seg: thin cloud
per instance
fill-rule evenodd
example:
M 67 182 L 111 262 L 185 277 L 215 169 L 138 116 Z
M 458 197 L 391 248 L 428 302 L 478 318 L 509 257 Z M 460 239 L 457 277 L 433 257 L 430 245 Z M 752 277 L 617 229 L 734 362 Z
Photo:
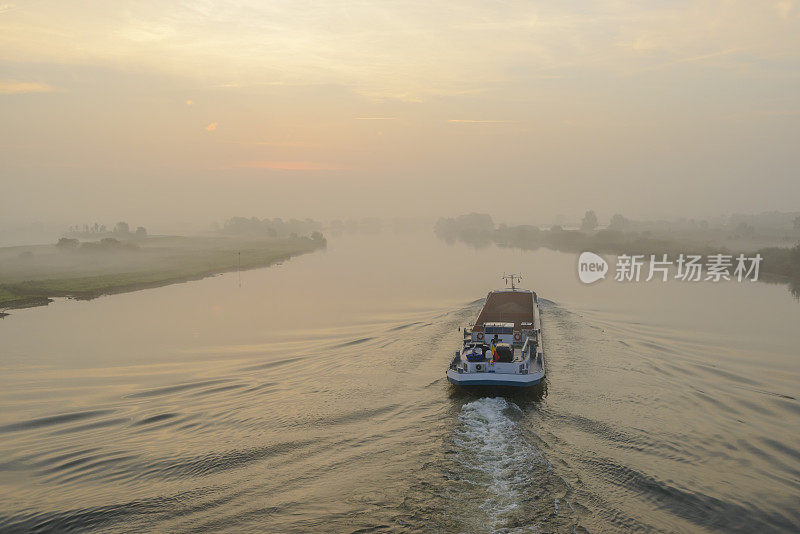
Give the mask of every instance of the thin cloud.
M 282 81 L 272 81 L 270 82 L 251 82 L 247 83 L 237 82 L 233 82 L 211 85 L 210 88 L 237 89 L 259 87 L 283 86 L 288 85 Z M 320 85 L 318 84 L 298 84 L 301 85 Z
M 693 56 L 681 58 L 671 61 L 659 64 L 649 68 L 642 69 L 642 72 L 651 71 L 682 64 L 708 60 L 733 54 L 747 50 L 747 48 L 733 48 L 716 52 Z
M 229 141 L 230 144 L 249 146 L 263 146 L 285 148 L 319 148 L 324 146 L 323 144 L 317 143 L 282 141 Z
M 717 57 L 724 56 L 736 53 L 745 50 L 742 48 L 732 48 L 732 49 L 694 56 L 679 59 L 667 64 L 667 65 L 672 64 L 691 62 L 700 61 Z
M 309 161 L 246 161 L 235 164 L 234 167 L 238 168 L 255 169 L 293 171 L 319 171 L 342 170 L 347 170 L 350 168 L 340 165 L 331 164 Z
M 388 120 L 396 120 L 396 117 L 356 117 L 355 120 L 368 120 L 372 121 L 373 120 L 377 121 Z
M 515 124 L 519 121 L 505 120 L 484 120 L 462 119 L 447 119 L 449 120 L 446 122 L 453 123 L 478 124 Z
M 215 131 L 217 129 L 218 125 L 217 121 L 212 123 L 208 124 L 205 128 L 206 131 L 211 132 Z
M 36 93 L 51 92 L 55 90 L 55 88 L 49 84 L 34 82 L 23 82 L 12 80 L 8 81 L 0 81 L 0 94 L 17 94 Z

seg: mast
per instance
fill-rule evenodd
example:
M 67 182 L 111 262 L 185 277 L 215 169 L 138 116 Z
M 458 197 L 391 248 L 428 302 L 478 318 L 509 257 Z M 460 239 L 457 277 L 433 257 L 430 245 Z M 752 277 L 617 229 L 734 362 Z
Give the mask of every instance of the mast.
M 521 282 L 522 277 L 516 274 L 512 273 L 510 274 L 504 274 L 501 278 L 505 280 L 507 288 L 510 282 L 511 290 L 516 290 L 516 282 Z

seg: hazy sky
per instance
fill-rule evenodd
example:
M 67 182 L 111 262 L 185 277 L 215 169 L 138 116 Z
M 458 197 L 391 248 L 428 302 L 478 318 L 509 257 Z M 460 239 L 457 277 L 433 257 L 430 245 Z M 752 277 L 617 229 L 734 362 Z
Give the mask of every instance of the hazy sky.
M 578 219 L 586 208 L 595 208 L 602 222 L 616 211 L 631 216 L 679 217 L 740 211 L 800 210 L 800 1 L 698 0 L 515 2 L 262 1 L 8 1 L 0 0 L 0 223 L 15 220 L 112 222 L 121 218 L 149 225 L 218 220 L 234 215 L 338 217 L 437 215 L 481 211 L 505 222 L 546 222 L 561 214 Z

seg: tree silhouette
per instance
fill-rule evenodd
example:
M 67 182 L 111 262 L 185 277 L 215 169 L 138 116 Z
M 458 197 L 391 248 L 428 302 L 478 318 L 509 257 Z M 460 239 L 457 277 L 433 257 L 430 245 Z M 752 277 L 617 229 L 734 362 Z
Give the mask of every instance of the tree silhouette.
M 593 210 L 588 210 L 584 216 L 581 225 L 581 231 L 592 231 L 598 226 L 598 222 L 596 214 Z
M 621 214 L 616 214 L 610 219 L 609 229 L 616 230 L 622 230 L 626 229 L 629 225 L 629 220 Z

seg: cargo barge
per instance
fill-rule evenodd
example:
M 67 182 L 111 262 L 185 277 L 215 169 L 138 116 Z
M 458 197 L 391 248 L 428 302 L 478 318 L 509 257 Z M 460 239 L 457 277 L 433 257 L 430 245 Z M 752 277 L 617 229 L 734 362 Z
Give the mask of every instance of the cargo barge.
M 545 366 L 542 342 L 540 312 L 536 293 L 529 290 L 517 288 L 515 283 L 522 279 L 515 275 L 504 276 L 511 287 L 490 292 L 480 313 L 474 324 L 463 329 L 463 347 L 456 352 L 446 372 L 449 381 L 458 386 L 498 386 L 527 387 L 539 384 L 545 378 Z

